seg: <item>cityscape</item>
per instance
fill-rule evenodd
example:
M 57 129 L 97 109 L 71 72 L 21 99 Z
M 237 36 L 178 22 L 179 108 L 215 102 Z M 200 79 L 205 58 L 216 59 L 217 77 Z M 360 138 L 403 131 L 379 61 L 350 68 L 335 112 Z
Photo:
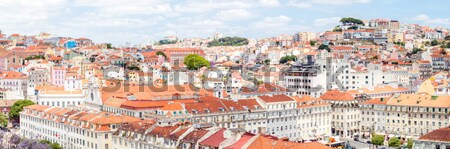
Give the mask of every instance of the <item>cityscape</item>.
M 450 149 L 450 17 L 446 16 L 448 2 L 401 1 L 373 0 L 171 0 L 92 1 L 80 0 L 26 0 L 22 1 L 0 0 L 0 149 L 334 149 Z

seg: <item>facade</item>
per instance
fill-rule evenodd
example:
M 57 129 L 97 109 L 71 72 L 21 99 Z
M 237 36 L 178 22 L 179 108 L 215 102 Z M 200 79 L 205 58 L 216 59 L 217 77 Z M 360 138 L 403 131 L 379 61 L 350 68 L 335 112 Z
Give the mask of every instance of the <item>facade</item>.
M 445 149 L 450 148 L 450 140 L 448 136 L 450 133 L 450 128 L 447 126 L 445 126 L 445 127 L 434 130 L 429 133 L 426 134 L 421 136 L 420 138 L 414 140 L 413 147 L 413 149 L 420 149 L 424 148 L 431 149 Z
M 7 90 L 9 91 L 9 98 L 12 99 L 26 99 L 27 92 L 27 88 L 28 78 L 25 74 L 18 72 L 11 71 L 8 71 L 4 72 L 0 72 L 0 89 Z
M 293 66 L 288 70 L 286 72 L 284 75 L 284 79 L 285 85 L 286 88 L 291 91 L 295 91 L 298 95 L 307 95 L 315 97 L 319 97 L 325 92 L 327 85 L 326 74 L 325 70 L 320 67 L 322 66 L 315 64 L 312 63 L 308 64 Z
M 368 97 L 362 96 L 354 96 L 347 92 L 343 92 L 336 90 L 330 90 L 320 97 L 328 103 L 331 104 L 332 112 L 331 117 L 331 122 L 332 134 L 343 137 L 352 137 L 360 132 L 361 128 L 361 111 L 358 105 L 362 102 L 366 101 Z
M 71 149 L 83 149 L 87 148 L 108 149 L 112 149 L 112 134 L 124 123 L 130 123 L 140 121 L 140 119 L 122 115 L 104 112 L 98 112 L 86 111 L 78 109 L 70 109 L 37 105 L 34 105 L 23 108 L 25 109 L 20 114 L 20 134 L 28 138 L 32 138 L 43 139 L 58 143 L 64 148 Z
M 394 97 L 372 99 L 366 102 L 360 104 L 362 115 L 362 132 L 374 132 L 378 134 L 384 134 L 390 137 L 396 136 L 405 140 L 408 138 L 416 138 L 432 131 L 433 130 L 444 127 L 449 125 L 448 113 L 450 109 L 449 96 L 436 96 L 425 93 L 419 93 L 415 94 L 399 94 L 392 96 Z

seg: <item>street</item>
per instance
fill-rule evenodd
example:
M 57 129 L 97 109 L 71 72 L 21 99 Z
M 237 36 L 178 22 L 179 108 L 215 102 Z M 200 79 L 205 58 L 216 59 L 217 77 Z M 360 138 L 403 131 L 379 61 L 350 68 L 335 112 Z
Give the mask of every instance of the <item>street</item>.
M 372 147 L 372 144 L 370 144 L 354 141 L 353 139 L 349 138 L 342 138 L 344 137 L 340 138 L 340 141 L 346 141 L 346 142 L 348 141 L 350 145 L 351 146 L 356 148 L 357 149 L 367 149 Z

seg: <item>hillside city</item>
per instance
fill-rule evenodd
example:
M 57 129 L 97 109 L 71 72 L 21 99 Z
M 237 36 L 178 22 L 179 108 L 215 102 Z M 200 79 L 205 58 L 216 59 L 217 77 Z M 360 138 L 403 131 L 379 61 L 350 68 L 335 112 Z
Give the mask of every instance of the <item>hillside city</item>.
M 109 43 L 97 43 L 87 37 L 63 37 L 44 32 L 34 35 L 8 34 L 0 32 L 0 99 L 2 111 L 0 115 L 0 148 L 41 149 L 203 149 L 316 149 L 343 148 L 375 148 L 450 149 L 450 52 L 450 31 L 446 28 L 404 23 L 400 20 L 382 19 L 363 20 L 351 17 L 346 17 L 335 23 L 335 27 L 321 32 L 298 32 L 257 39 L 224 35 L 218 32 L 206 38 L 192 38 L 172 36 L 146 44 L 134 46 L 120 46 Z

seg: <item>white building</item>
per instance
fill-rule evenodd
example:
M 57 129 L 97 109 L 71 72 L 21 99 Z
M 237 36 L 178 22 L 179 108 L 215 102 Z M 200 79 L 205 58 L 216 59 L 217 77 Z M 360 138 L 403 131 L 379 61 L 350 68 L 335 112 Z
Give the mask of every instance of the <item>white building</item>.
M 120 124 L 140 121 L 140 119 L 122 115 L 103 112 L 95 112 L 76 109 L 69 109 L 39 105 L 34 105 L 23 108 L 25 109 L 20 114 L 20 134 L 26 138 L 43 139 L 58 143 L 64 148 L 69 149 L 84 149 L 88 148 L 99 149 L 112 149 L 112 135 L 120 126 Z
M 436 129 L 444 127 L 449 125 L 448 114 L 450 110 L 450 96 L 435 96 L 424 93 L 419 93 L 415 94 L 403 94 L 395 95 L 390 98 L 378 98 L 370 100 L 360 104 L 362 115 L 361 114 L 362 122 L 362 132 L 374 132 L 378 134 L 385 134 L 391 137 L 397 136 L 403 139 L 416 138 Z

